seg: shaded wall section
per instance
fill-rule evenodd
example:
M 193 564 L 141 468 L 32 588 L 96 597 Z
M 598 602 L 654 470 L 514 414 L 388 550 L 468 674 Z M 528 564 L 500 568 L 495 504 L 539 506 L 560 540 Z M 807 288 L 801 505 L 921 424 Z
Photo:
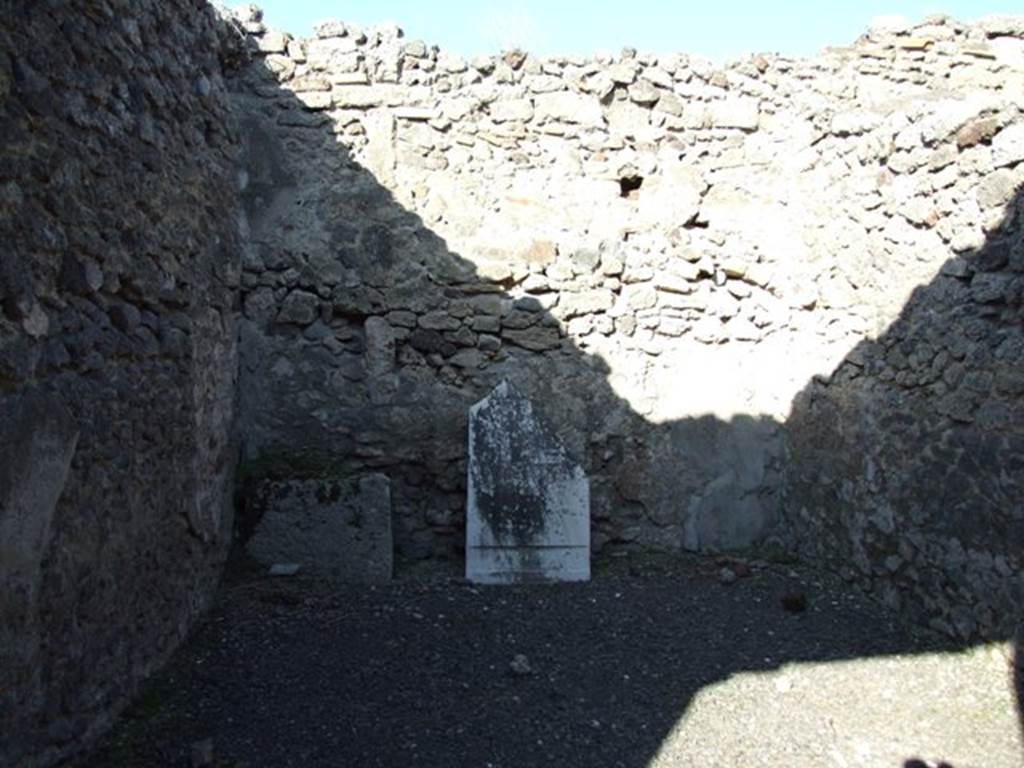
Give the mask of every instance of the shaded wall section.
M 878 591 L 886 603 L 913 618 L 955 636 L 1011 637 L 1022 620 L 1024 531 L 1024 341 L 1021 304 L 1024 297 L 1024 248 L 1021 193 L 1007 183 L 1005 194 L 1010 197 L 1001 218 L 993 218 L 985 246 L 949 261 L 929 284 L 915 289 L 897 321 L 876 339 L 860 343 L 831 374 L 814 379 L 797 398 L 786 426 L 785 521 L 802 554 L 842 566 L 846 576 Z M 988 184 L 1007 172 L 997 171 L 986 178 Z
M 306 41 L 266 28 L 255 11 L 242 17 L 259 60 L 232 85 L 244 117 L 251 243 L 244 262 L 241 397 L 247 473 L 308 475 L 385 470 L 393 480 L 398 551 L 412 557 L 456 553 L 463 536 L 466 410 L 504 377 L 514 381 L 550 417 L 593 481 L 593 547 L 631 545 L 676 550 L 745 547 L 770 535 L 791 539 L 783 518 L 785 424 L 796 397 L 815 376 L 826 376 L 865 339 L 876 339 L 898 318 L 912 291 L 984 248 L 1021 178 L 1022 114 L 1014 94 L 1024 85 L 1024 27 L 1019 19 L 990 19 L 973 26 L 935 16 L 914 27 L 873 30 L 851 45 L 804 61 L 763 54 L 720 67 L 687 55 L 537 58 L 516 51 L 467 61 L 386 27 L 364 30 L 326 22 Z M 821 451 L 813 465 L 840 460 Z
M 177 645 L 212 593 L 232 527 L 229 496 L 236 457 L 233 430 L 236 354 L 234 306 L 239 274 L 235 133 L 222 85 L 219 23 L 210 8 L 186 0 L 129 2 L 5 2 L 0 6 L 0 452 L 0 764 L 23 766 L 50 763 L 98 730 Z

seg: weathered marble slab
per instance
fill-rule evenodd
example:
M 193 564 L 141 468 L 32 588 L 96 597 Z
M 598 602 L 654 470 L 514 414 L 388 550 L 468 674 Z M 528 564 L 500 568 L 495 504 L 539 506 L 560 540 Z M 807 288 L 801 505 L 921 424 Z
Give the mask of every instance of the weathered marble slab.
M 337 581 L 370 583 L 390 580 L 393 568 L 390 482 L 383 474 L 369 474 L 357 478 L 278 481 L 266 481 L 253 496 L 264 512 L 246 548 L 251 557 L 266 565 L 289 563 L 300 565 L 302 569 Z
M 571 459 L 549 425 L 537 414 L 530 401 L 506 380 L 470 409 L 467 516 L 466 578 L 476 583 L 509 583 L 589 580 L 590 574 L 590 539 L 589 482 L 581 467 Z

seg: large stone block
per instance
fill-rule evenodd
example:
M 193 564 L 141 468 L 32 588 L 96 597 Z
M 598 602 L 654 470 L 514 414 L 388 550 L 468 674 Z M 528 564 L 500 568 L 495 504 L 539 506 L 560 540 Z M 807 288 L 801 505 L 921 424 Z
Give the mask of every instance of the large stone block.
M 253 495 L 253 503 L 263 515 L 246 547 L 253 559 L 265 564 L 294 563 L 313 573 L 341 582 L 381 582 L 391 580 L 393 560 L 390 481 L 378 473 L 350 479 L 263 481 Z
M 552 429 L 535 410 L 531 402 L 506 380 L 470 409 L 467 520 L 466 577 L 477 583 L 505 583 L 588 580 L 590 575 L 589 482 L 581 467 L 570 457 Z

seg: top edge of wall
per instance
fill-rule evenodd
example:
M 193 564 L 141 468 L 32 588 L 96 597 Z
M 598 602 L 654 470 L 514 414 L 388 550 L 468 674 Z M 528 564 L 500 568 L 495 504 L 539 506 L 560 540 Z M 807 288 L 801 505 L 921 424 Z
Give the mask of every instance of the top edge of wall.
M 595 63 L 604 65 L 623 59 L 657 60 L 682 59 L 692 63 L 701 62 L 726 68 L 750 61 L 794 62 L 841 57 L 846 53 L 862 53 L 867 49 L 874 49 L 881 55 L 892 50 L 925 51 L 935 45 L 953 42 L 976 46 L 976 50 L 966 49 L 965 54 L 984 58 L 989 53 L 985 47 L 990 39 L 1003 37 L 1024 38 L 1024 15 L 992 14 L 967 22 L 942 14 L 930 14 L 917 23 L 897 16 L 881 18 L 848 46 L 825 46 L 815 55 L 791 55 L 763 51 L 728 57 L 716 62 L 702 55 L 679 51 L 667 54 L 651 54 L 626 46 L 618 56 L 603 52 L 586 55 L 573 54 L 538 56 L 522 49 L 466 57 L 427 43 L 420 39 L 407 39 L 398 23 L 388 22 L 365 27 L 336 19 L 325 19 L 313 25 L 313 34 L 306 38 L 265 25 L 263 10 L 256 4 L 247 4 L 230 8 L 212 3 L 221 16 L 233 20 L 251 37 L 279 39 L 282 50 L 288 43 L 343 38 L 360 47 L 371 48 L 401 40 L 406 52 L 416 56 L 465 60 L 476 69 L 481 69 L 509 54 L 546 63 L 567 64 Z

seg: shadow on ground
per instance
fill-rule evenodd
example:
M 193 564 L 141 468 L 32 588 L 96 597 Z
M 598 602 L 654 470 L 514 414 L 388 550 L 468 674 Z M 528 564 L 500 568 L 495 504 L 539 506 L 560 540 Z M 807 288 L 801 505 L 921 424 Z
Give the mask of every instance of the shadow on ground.
M 89 765 L 186 765 L 191 743 L 212 737 L 217 766 L 425 765 L 508 766 L 547 765 L 648 766 L 662 759 L 670 735 L 703 690 L 744 673 L 776 672 L 788 665 L 970 649 L 974 642 L 907 627 L 892 613 L 843 583 L 794 566 L 758 566 L 751 577 L 723 585 L 715 561 L 685 556 L 665 560 L 627 556 L 599 565 L 592 584 L 545 587 L 475 588 L 452 578 L 404 578 L 390 586 L 331 590 L 303 579 L 275 583 L 244 569 L 227 578 L 217 606 L 173 663 L 90 760 Z M 474 267 L 393 198 L 385 187 L 350 159 L 332 131 L 290 93 L 280 89 L 245 118 L 271 126 L 305 120 L 306 167 L 286 169 L 256 162 L 249 189 L 251 226 L 282 206 L 309 212 L 348 243 L 335 249 L 342 266 L 363 276 L 360 285 L 331 293 L 336 315 L 357 327 L 383 310 L 374 301 L 374 282 L 408 293 L 410 306 L 429 307 L 468 297 L 467 286 L 485 283 Z M 577 447 L 588 469 L 678 456 L 697 439 L 729 442 L 738 432 L 781 433 L 787 426 L 742 416 L 731 423 L 709 418 L 651 425 L 611 390 L 605 361 L 563 344 L 546 356 L 506 343 L 506 357 L 478 372 L 451 378 L 447 367 L 428 364 L 431 353 L 450 358 L 457 350 L 440 336 L 421 335 L 402 344 L 411 379 L 400 383 L 384 405 L 372 402 L 371 381 L 336 394 L 336 421 L 380 432 L 384 453 L 398 457 L 419 435 L 398 432 L 411 409 L 423 409 L 424 445 L 464 441 L 465 425 L 431 422 L 431 404 L 474 403 L 502 378 L 511 378 L 542 405 L 552 381 L 573 380 L 573 393 L 558 395 L 565 409 L 548 415 L 554 423 L 606 423 L 609 414 L 623 414 L 613 433 L 636 437 Z M 965 328 L 929 327 L 930 336 L 951 337 L 1018 318 L 1019 297 L 987 314 L 932 312 L 930 303 L 966 301 L 968 289 L 955 269 L 916 291 L 895 326 L 922 327 L 925 318 L 959 318 Z M 841 406 L 870 409 L 901 450 L 903 430 L 916 416 L 892 390 L 861 374 L 866 367 L 862 345 L 829 378 L 844 387 Z M 1007 447 L 996 434 L 999 426 L 954 421 L 946 431 L 918 430 L 913 450 L 935 450 L 935 460 Z M 811 383 L 795 403 L 790 422 L 818 422 L 801 437 L 807 455 L 828 456 L 845 410 L 826 397 L 824 412 L 810 412 L 821 403 L 821 384 Z M 964 514 L 972 488 L 945 488 L 954 516 L 934 523 L 970 547 L 973 538 L 989 536 Z M 831 765 L 826 745 L 843 737 L 827 730 L 804 740 L 790 765 Z M 1007 510 L 982 519 L 1003 521 L 1010 550 L 1024 551 L 1024 532 Z M 340 430 L 320 457 L 333 465 L 357 444 Z M 802 698 L 780 694 L 759 704 L 806 714 L 811 690 Z M 960 261 L 1007 264 L 1003 239 Z M 324 196 L 317 200 L 296 200 L 297 180 L 320 176 Z M 946 586 L 938 576 L 905 597 L 901 612 L 917 617 L 920 590 Z M 990 616 L 990 640 L 1008 641 L 1012 616 Z M 708 742 L 690 752 L 714 766 L 728 745 Z M 1018 491 L 1015 482 L 994 487 L 989 506 L 1000 507 Z M 449 470 L 422 453 L 407 457 L 426 472 Z M 926 441 L 935 434 L 960 442 L 952 454 Z M 905 753 L 905 767 L 945 756 Z M 937 478 L 929 474 L 907 479 L 917 493 Z M 749 739 L 748 723 L 738 719 L 727 727 Z M 837 689 L 825 693 L 839 701 L 863 692 Z M 1003 424 L 1019 435 L 1019 409 Z M 816 498 L 827 504 L 839 488 L 823 488 Z M 888 332 L 866 350 L 886 352 Z M 556 321 L 544 315 L 532 327 L 554 329 Z M 313 269 L 303 254 L 287 254 L 307 270 Z M 1009 206 L 1011 227 L 1020 204 L 1019 195 Z M 465 487 L 457 477 L 448 493 L 459 495 Z M 879 701 L 879 718 L 895 716 Z M 258 146 L 256 154 L 279 152 L 273 146 Z M 450 535 L 456 542 L 463 530 L 457 521 Z M 915 467 L 920 455 L 906 457 L 908 471 Z M 273 137 L 273 127 L 248 134 Z M 1003 752 L 1017 742 L 1007 733 Z M 667 480 L 665 496 L 679 491 Z M 893 338 L 912 344 L 901 330 Z
M 271 579 L 235 566 L 212 614 L 86 765 L 95 766 L 187 765 L 192 743 L 210 739 L 219 766 L 451 765 L 486 766 L 598 765 L 602 766 L 732 765 L 745 756 L 772 765 L 814 766 L 838 764 L 835 756 L 871 765 L 900 766 L 909 755 L 937 758 L 936 743 L 994 766 L 1015 766 L 1016 734 L 998 731 L 1012 720 L 957 706 L 957 697 L 995 696 L 987 687 L 1000 678 L 983 659 L 965 669 L 959 656 L 912 656 L 951 650 L 933 633 L 911 631 L 893 614 L 840 581 L 797 566 L 760 565 L 733 584 L 720 584 L 715 560 L 693 556 L 628 556 L 598 560 L 591 584 L 478 588 L 437 573 L 412 573 L 384 587 L 351 587 L 339 593 L 313 581 Z M 857 669 L 850 660 L 883 659 L 885 667 Z M 909 658 L 928 658 L 928 665 L 902 669 Z

